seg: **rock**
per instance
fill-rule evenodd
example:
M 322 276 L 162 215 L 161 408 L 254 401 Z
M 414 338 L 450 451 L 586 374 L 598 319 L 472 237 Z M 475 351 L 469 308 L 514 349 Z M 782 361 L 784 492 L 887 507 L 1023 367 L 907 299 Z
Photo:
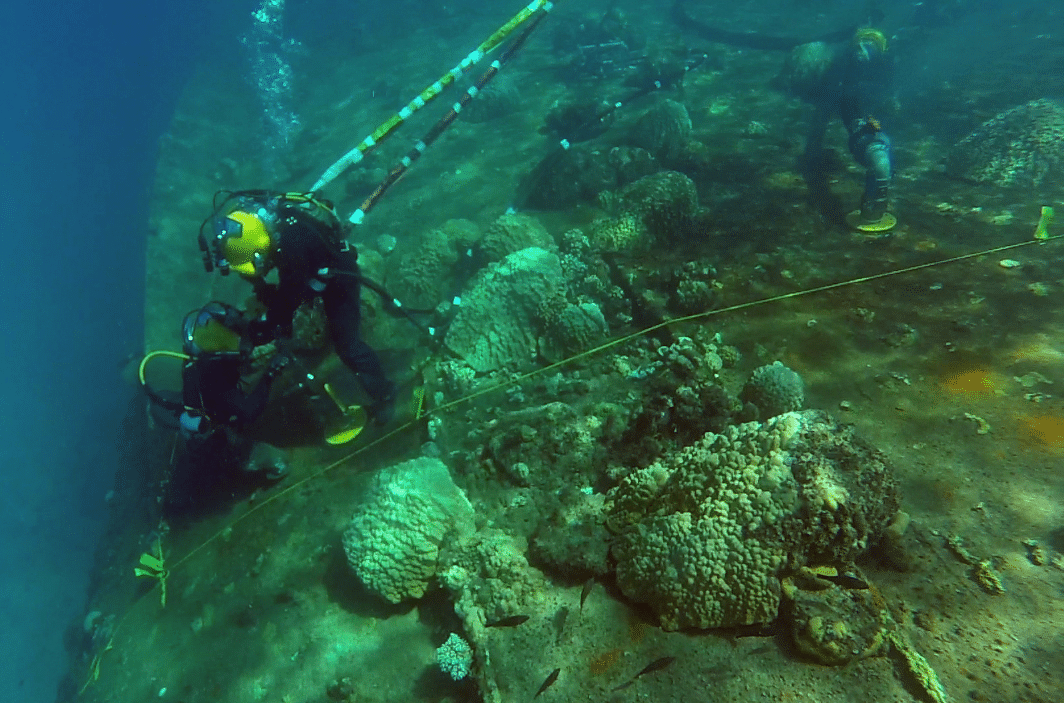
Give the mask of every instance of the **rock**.
M 983 124 L 955 145 L 947 158 L 946 172 L 958 178 L 1002 186 L 1028 187 L 1064 181 L 1064 106 L 1052 100 L 1038 99 L 1003 112 Z

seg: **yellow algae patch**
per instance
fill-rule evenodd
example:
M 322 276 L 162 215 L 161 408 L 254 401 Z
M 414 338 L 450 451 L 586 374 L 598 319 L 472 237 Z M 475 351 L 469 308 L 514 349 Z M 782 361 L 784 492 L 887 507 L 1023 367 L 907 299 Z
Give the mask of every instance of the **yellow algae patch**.
M 1025 431 L 1045 447 L 1059 450 L 1064 448 L 1064 417 L 1049 415 L 1034 416 L 1030 415 L 1022 415 L 1017 418 Z
M 599 675 L 605 672 L 615 664 L 622 652 L 622 649 L 613 649 L 591 660 L 589 667 L 591 675 Z
M 1064 352 L 1058 347 L 1062 346 L 1059 341 L 1055 342 L 1048 334 L 1038 334 L 1026 341 L 1011 352 L 1010 357 L 1013 363 L 1026 362 L 1049 364 L 1064 362 Z
M 950 393 L 960 395 L 988 395 L 1004 391 L 1006 380 L 1005 376 L 987 369 L 973 369 L 965 372 L 948 375 L 941 381 L 941 387 Z
M 639 643 L 644 639 L 647 629 L 647 625 L 641 620 L 634 616 L 631 616 L 628 622 L 629 635 L 633 643 Z

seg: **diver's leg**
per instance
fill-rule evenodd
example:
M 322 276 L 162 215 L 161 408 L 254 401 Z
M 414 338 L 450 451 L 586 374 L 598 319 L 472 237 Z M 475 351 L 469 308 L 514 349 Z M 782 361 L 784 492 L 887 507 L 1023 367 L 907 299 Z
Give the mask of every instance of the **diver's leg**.
M 390 419 L 394 405 L 395 385 L 386 377 L 376 352 L 361 339 L 359 331 L 361 310 L 360 305 L 360 286 L 356 279 L 352 280 L 348 277 L 330 280 L 323 294 L 324 307 L 336 353 L 348 368 L 354 372 L 374 402 L 369 411 L 374 420 L 383 424 Z
M 866 168 L 865 183 L 859 214 L 859 224 L 879 224 L 888 214 L 890 189 L 893 173 L 892 146 L 889 136 L 876 128 L 872 128 L 866 121 L 862 120 L 848 128 L 850 132 L 849 148 L 857 162 Z

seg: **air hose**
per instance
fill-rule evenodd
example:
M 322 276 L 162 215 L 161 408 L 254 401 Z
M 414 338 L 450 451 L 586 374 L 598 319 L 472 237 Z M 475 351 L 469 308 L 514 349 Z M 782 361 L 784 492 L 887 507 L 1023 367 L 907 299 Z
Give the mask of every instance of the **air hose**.
M 186 408 L 183 404 L 163 398 L 148 385 L 146 379 L 145 370 L 149 362 L 157 357 L 166 357 L 179 359 L 183 361 L 188 361 L 192 357 L 181 352 L 177 352 L 166 350 L 158 350 L 146 354 L 140 363 L 138 370 L 138 378 L 149 399 L 165 410 L 182 412 Z

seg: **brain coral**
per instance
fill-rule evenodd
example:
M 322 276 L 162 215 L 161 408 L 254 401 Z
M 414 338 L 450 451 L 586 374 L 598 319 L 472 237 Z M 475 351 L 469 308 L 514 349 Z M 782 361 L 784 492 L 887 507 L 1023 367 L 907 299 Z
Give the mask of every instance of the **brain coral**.
M 607 496 L 608 525 L 618 534 L 611 550 L 617 561 L 617 583 L 628 599 L 648 604 L 657 614 L 664 629 L 723 627 L 773 621 L 780 605 L 780 576 L 814 559 L 817 563 L 848 563 L 875 541 L 897 509 L 897 485 L 881 454 L 819 411 L 783 414 L 766 423 L 749 423 L 731 427 L 723 434 L 707 433 L 701 440 L 625 477 Z
M 549 249 L 554 247 L 554 241 L 543 225 L 535 218 L 522 213 L 505 213 L 495 220 L 479 242 L 480 248 L 490 261 L 497 261 L 514 252 L 531 247 Z
M 799 410 L 804 403 L 804 382 L 796 372 L 777 361 L 770 365 L 765 365 L 756 369 L 742 390 L 741 399 L 757 407 L 761 418 L 766 419 L 788 412 Z
M 463 358 L 476 371 L 482 372 L 527 364 L 536 354 L 538 338 L 543 326 L 542 314 L 559 295 L 564 283 L 560 262 L 556 255 L 540 248 L 531 247 L 510 254 L 499 264 L 490 266 L 479 274 L 471 290 L 466 293 L 462 304 L 446 335 L 445 341 L 449 348 Z
M 343 546 L 348 562 L 367 588 L 393 603 L 422 596 L 436 571 L 440 545 L 445 537 L 473 534 L 474 528 L 472 507 L 462 490 L 455 485 L 445 464 L 434 458 L 422 457 L 381 470 L 375 477 L 365 501 L 358 509 L 342 537 Z
M 999 114 L 983 124 L 955 145 L 946 163 L 947 172 L 959 178 L 999 185 L 1037 186 L 1064 178 L 1064 107 L 1050 100 L 1040 99 L 1013 108 Z

